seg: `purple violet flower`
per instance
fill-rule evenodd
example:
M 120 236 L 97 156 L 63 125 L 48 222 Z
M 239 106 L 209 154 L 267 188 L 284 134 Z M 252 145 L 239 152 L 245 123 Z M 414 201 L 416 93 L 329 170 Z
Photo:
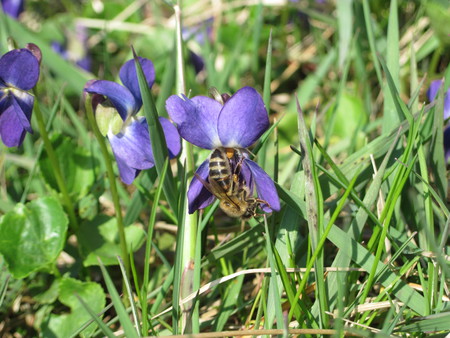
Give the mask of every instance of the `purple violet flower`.
M 87 42 L 88 36 L 86 27 L 79 25 L 75 25 L 75 32 L 67 31 L 66 36 L 66 40 L 64 44 L 54 40 L 51 44 L 52 49 L 57 53 L 61 55 L 63 59 L 67 60 L 75 64 L 81 68 L 89 72 L 91 71 L 91 58 L 87 51 Z
M 443 137 L 445 157 L 446 162 L 448 162 L 450 158 L 450 124 L 447 124 L 446 128 L 445 126 Z M 440 88 L 443 84 L 443 80 L 435 80 L 431 82 L 431 83 L 429 88 L 427 92 L 428 100 L 433 101 L 436 97 Z M 444 93 L 444 106 L 443 110 L 444 120 L 450 119 L 450 88 Z
M 429 88 L 427 92 L 428 100 L 433 101 L 436 97 L 440 88 L 443 84 L 443 80 L 435 80 L 433 81 L 432 81 Z M 444 120 L 447 120 L 450 116 L 450 88 L 449 88 L 444 95 Z
M 148 169 L 154 166 L 154 160 L 150 138 L 146 118 L 136 115 L 142 106 L 142 100 L 134 62 L 134 59 L 128 61 L 121 67 L 119 76 L 124 86 L 111 81 L 99 80 L 87 83 L 85 87 L 86 92 L 93 94 L 93 108 L 97 116 L 107 111 L 113 110 L 115 116 L 121 116 L 119 128 L 114 118 L 110 119 L 106 134 L 117 162 L 121 179 L 125 184 L 131 184 L 137 176 L 141 170 Z M 167 118 L 159 117 L 164 132 L 170 158 L 176 157 L 181 149 L 180 138 L 176 128 Z M 153 63 L 147 58 L 138 58 L 150 88 L 154 84 L 155 77 Z
M 1 6 L 4 13 L 15 19 L 18 19 L 19 15 L 24 11 L 24 0 L 1 0 Z
M 38 80 L 40 72 L 39 66 L 41 57 L 40 49 L 35 44 L 28 44 L 27 48 L 11 50 L 0 58 L 0 135 L 3 142 L 6 146 L 11 147 L 20 146 L 24 139 L 26 132 L 32 133 L 31 122 L 31 118 L 34 102 L 34 96 L 28 92 L 35 86 Z
M 250 160 L 246 148 L 256 142 L 259 138 L 269 127 L 269 121 L 267 112 L 260 94 L 252 87 L 243 87 L 230 97 L 222 96 L 226 100 L 223 105 L 214 99 L 203 96 L 196 96 L 190 99 L 183 95 L 182 98 L 173 94 L 166 102 L 166 109 L 172 120 L 176 123 L 180 135 L 189 142 L 204 149 L 213 149 L 221 147 L 238 149 L 243 157 L 241 172 L 252 192 L 255 184 L 258 198 L 265 201 L 270 205 L 260 204 L 262 210 L 267 212 L 280 210 L 280 204 L 277 192 L 273 181 L 258 164 Z M 195 175 L 188 189 L 189 213 L 193 213 L 195 210 L 204 208 L 211 204 L 215 198 Z M 209 169 L 209 158 L 201 164 L 196 173 L 203 181 L 208 181 Z

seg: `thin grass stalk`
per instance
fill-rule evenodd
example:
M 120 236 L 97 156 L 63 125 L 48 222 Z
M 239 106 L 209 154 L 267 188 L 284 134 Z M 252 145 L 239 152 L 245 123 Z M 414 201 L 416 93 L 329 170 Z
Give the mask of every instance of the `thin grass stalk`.
M 198 213 L 188 214 L 187 198 L 182 198 L 184 205 L 180 206 L 179 216 L 183 221 L 179 222 L 180 231 L 177 243 L 177 253 L 174 286 L 175 289 L 173 302 L 174 308 L 179 309 L 179 301 L 187 296 L 200 287 L 200 261 L 196 254 L 196 250 L 198 229 Z M 173 6 L 176 22 L 176 90 L 177 94 L 186 94 L 185 72 L 183 52 L 182 27 L 182 19 L 181 0 Z M 195 333 L 199 332 L 199 321 L 198 306 L 194 306 L 191 313 L 189 323 L 186 315 L 180 318 L 174 318 L 174 332 Z M 185 171 L 188 176 L 185 182 L 186 188 L 192 179 L 194 170 L 193 146 L 183 139 L 181 159 L 185 161 Z M 181 319 L 181 330 L 179 330 L 176 323 L 177 319 Z M 193 304 L 191 303 L 187 305 L 188 308 Z M 183 313 L 188 314 L 185 310 Z
M 114 172 L 110 155 L 108 151 L 104 137 L 98 128 L 93 111 L 92 104 L 92 96 L 87 95 L 85 104 L 86 114 L 90 125 L 98 142 L 106 167 L 108 180 L 109 182 L 111 195 L 114 205 L 120 244 L 121 256 L 124 261 L 125 270 L 128 276 L 129 275 L 130 269 L 130 263 L 128 255 L 128 251 L 124 226 L 119 196 L 116 183 L 116 177 Z M 124 294 L 124 300 L 127 304 L 127 298 Z
M 356 182 L 360 170 L 358 168 L 356 174 L 350 182 L 346 190 L 339 201 L 337 206 L 332 215 L 319 241 L 318 242 L 317 246 L 307 264 L 306 269 L 296 294 L 294 298 L 294 302 L 291 306 L 288 319 L 291 320 L 293 315 L 294 310 L 297 305 L 298 300 L 300 296 L 303 292 L 307 282 L 309 274 L 317 258 L 322 251 L 323 246 L 339 214 L 347 201 L 349 195 L 352 190 L 354 185 Z
M 154 226 L 155 226 L 157 212 L 158 206 L 162 191 L 163 183 L 166 175 L 169 162 L 167 157 L 165 162 L 162 174 L 160 178 L 160 182 L 157 188 L 153 201 L 150 217 L 148 223 L 147 238 L 145 252 L 145 257 L 143 278 L 141 292 L 142 325 L 142 329 L 141 332 L 143 336 L 149 335 L 148 334 L 149 323 L 152 334 L 156 334 L 153 331 L 153 327 L 147 317 L 148 311 L 148 305 L 147 298 L 149 278 L 150 264 L 150 259 L 152 244 Z
M 51 144 L 44 121 L 43 115 L 40 109 L 39 103 L 35 99 L 34 108 L 34 115 L 38 125 L 38 128 L 42 138 L 44 146 L 48 155 L 48 157 L 52 165 L 54 175 L 60 191 L 62 195 L 62 199 L 69 217 L 72 230 L 77 231 L 79 227 L 77 219 L 75 214 L 75 210 L 74 205 L 70 197 L 66 184 L 64 180 L 59 162 L 52 144 Z M 35 96 L 36 98 L 36 91 L 34 91 Z
M 21 196 L 20 203 L 25 203 L 28 192 L 31 185 L 31 181 L 32 181 L 38 167 L 38 160 L 40 157 L 45 143 L 41 143 L 37 151 L 36 156 L 36 160 L 30 172 L 29 173 L 28 179 Z M 62 98 L 63 90 L 61 90 L 59 94 L 56 102 L 50 114 L 49 120 L 47 121 L 46 128 L 45 128 L 47 135 L 49 131 L 58 110 L 58 107 Z

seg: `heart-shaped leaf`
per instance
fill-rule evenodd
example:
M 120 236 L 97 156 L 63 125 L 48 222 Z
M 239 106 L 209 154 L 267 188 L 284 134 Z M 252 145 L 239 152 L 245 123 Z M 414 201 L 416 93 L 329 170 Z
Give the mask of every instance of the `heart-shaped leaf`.
M 16 278 L 21 278 L 25 277 L 34 271 L 44 267 L 54 262 L 62 250 L 65 242 L 68 225 L 68 220 L 59 202 L 55 199 L 51 197 L 44 197 L 26 204 L 28 205 L 19 204 L 11 211 L 4 215 L 0 221 L 0 251 L 8 265 L 10 273 Z
M 84 308 L 77 297 L 77 295 L 84 300 L 95 313 L 99 313 L 105 306 L 105 295 L 101 286 L 94 282 L 83 282 L 72 278 L 64 277 L 59 281 L 59 301 L 70 308 L 71 312 L 66 314 L 57 315 L 51 314 L 48 320 L 42 324 L 42 335 L 48 337 L 69 337 L 87 322 L 91 318 L 88 312 Z M 93 323 L 83 330 L 82 336 L 91 336 L 98 324 Z

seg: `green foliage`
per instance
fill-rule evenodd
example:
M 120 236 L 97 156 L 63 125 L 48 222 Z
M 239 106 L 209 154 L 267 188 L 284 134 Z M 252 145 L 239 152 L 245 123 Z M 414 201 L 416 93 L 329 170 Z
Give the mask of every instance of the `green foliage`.
M 45 268 L 51 268 L 64 246 L 67 233 L 68 221 L 66 216 L 60 204 L 56 199 L 49 197 L 44 197 L 24 205 L 19 204 L 11 211 L 3 216 L 0 223 L 0 251 L 8 265 L 8 269 L 15 278 L 22 278 L 27 276 L 34 271 Z
M 120 249 L 118 232 L 115 218 L 103 215 L 99 215 L 91 221 L 86 221 L 81 224 L 77 234 L 80 246 L 80 250 L 84 258 L 83 263 L 85 266 L 98 265 L 98 257 L 100 257 L 105 265 L 117 265 L 117 257 L 121 254 Z M 145 233 L 142 228 L 135 225 L 130 225 L 125 228 L 125 233 L 127 241 L 127 247 L 133 252 L 139 249 L 142 245 L 145 239 Z
M 58 283 L 58 300 L 70 309 L 70 313 L 64 314 L 51 314 L 42 324 L 42 335 L 49 337 L 69 337 L 81 326 L 90 319 L 90 315 L 85 310 L 78 298 L 89 304 L 90 308 L 96 313 L 100 312 L 105 307 L 105 295 L 101 286 L 94 282 L 83 282 L 72 278 L 64 277 Z M 96 324 L 91 324 L 84 329 L 82 336 L 91 336 L 96 327 Z
M 91 155 L 89 151 L 82 147 L 77 145 L 75 141 L 62 135 L 54 135 L 51 140 L 57 156 L 65 183 L 71 195 L 77 199 L 85 197 L 90 190 L 95 180 L 95 173 L 93 170 L 96 166 L 97 159 Z M 58 186 L 53 172 L 52 163 L 44 151 L 39 162 L 39 166 L 42 174 L 45 180 L 53 190 L 58 190 Z
M 5 336 L 149 336 L 237 330 L 246 335 L 365 336 L 442 336 L 449 331 L 448 289 L 450 280 L 449 246 L 448 168 L 445 157 L 445 98 L 450 81 L 449 4 L 444 0 L 412 1 L 332 1 L 247 2 L 199 3 L 195 1 L 172 2 L 116 1 L 56 2 L 47 0 L 26 3 L 24 12 L 17 21 L 0 13 L 0 50 L 3 55 L 11 44 L 21 48 L 30 41 L 38 45 L 43 52 L 40 79 L 33 93 L 36 100 L 31 122 L 34 134 L 27 134 L 21 148 L 0 147 L 0 324 Z M 231 95 L 244 86 L 252 86 L 262 95 L 272 125 L 250 150 L 258 163 L 274 179 L 282 210 L 244 222 L 224 216 L 216 201 L 202 211 L 187 214 L 189 183 L 198 167 L 211 153 L 184 142 L 181 156 L 170 161 L 158 116 L 167 116 L 164 103 L 170 95 L 207 96 L 209 86 Z M 155 65 L 156 83 L 149 90 L 139 63 L 135 63 L 144 107 L 139 114 L 148 120 L 155 167 L 139 173 L 132 185 L 123 185 L 106 135 L 108 130 L 117 132 L 128 125 L 111 109 L 93 109 L 92 98 L 81 92 L 90 78 L 118 81 L 121 64 L 135 56 L 150 58 Z M 53 41 L 75 47 L 76 56 L 88 52 L 93 65 L 89 73 L 50 48 Z M 431 80 L 444 79 L 435 101 L 430 103 L 426 93 Z M 204 61 L 204 68 L 197 73 L 194 53 Z M 86 41 L 75 34 L 79 27 L 85 28 Z

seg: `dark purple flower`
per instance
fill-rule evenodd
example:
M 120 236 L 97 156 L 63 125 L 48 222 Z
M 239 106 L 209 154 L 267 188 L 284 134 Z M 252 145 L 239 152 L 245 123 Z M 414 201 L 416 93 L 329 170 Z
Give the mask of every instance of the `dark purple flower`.
M 255 184 L 258 198 L 267 202 L 271 206 L 262 203 L 261 207 L 264 211 L 279 210 L 280 204 L 274 183 L 270 177 L 254 162 L 250 160 L 245 149 L 255 143 L 259 138 L 269 127 L 268 115 L 262 99 L 258 92 L 250 87 L 244 87 L 239 90 L 222 104 L 212 98 L 201 96 L 196 96 L 190 99 L 185 96 L 180 97 L 175 95 L 171 96 L 166 102 L 166 109 L 172 119 L 176 124 L 181 136 L 189 142 L 204 149 L 213 149 L 223 147 L 228 149 L 233 148 L 238 149 L 243 156 L 242 167 L 242 175 L 252 191 Z M 214 201 L 214 196 L 205 188 L 200 180 L 194 177 L 188 190 L 189 210 L 190 214 L 199 209 L 204 208 Z M 208 159 L 201 164 L 196 173 L 203 181 L 208 181 L 209 168 Z
M 1 0 L 1 5 L 4 13 L 5 13 L 16 20 L 19 16 L 24 10 L 24 0 Z
M 428 100 L 433 101 L 436 97 L 440 88 L 443 84 L 443 80 L 435 80 L 431 82 L 431 83 L 429 88 L 427 92 Z M 444 145 L 445 157 L 447 163 L 450 158 L 450 123 L 444 128 Z M 444 106 L 443 110 L 444 120 L 450 119 L 450 88 L 444 93 Z
M 63 59 L 67 60 L 75 64 L 83 69 L 87 71 L 91 71 L 91 59 L 87 51 L 87 41 L 88 35 L 85 27 L 78 24 L 75 28 L 75 32 L 67 32 L 66 36 L 66 40 L 64 44 L 56 41 L 53 41 L 51 45 L 53 50 L 57 53 L 61 55 Z
M 142 100 L 134 62 L 133 59 L 126 62 L 120 70 L 119 76 L 124 86 L 114 82 L 103 80 L 99 80 L 86 83 L 85 92 L 93 94 L 93 105 L 97 115 L 101 114 L 106 110 L 111 109 L 119 114 L 121 118 L 119 128 L 114 118 L 110 119 L 106 134 L 109 140 L 118 165 L 120 176 L 124 183 L 131 184 L 141 170 L 148 169 L 154 166 L 154 161 L 147 123 L 145 117 L 136 116 L 142 105 Z M 164 131 L 170 158 L 175 157 L 180 151 L 181 147 L 180 138 L 176 128 L 169 120 L 159 117 L 160 122 Z M 153 84 L 155 77 L 153 64 L 150 60 L 143 58 L 138 58 L 150 88 Z
M 194 26 L 190 27 L 183 27 L 182 32 L 182 36 L 184 41 L 193 40 L 200 45 L 204 45 L 207 40 L 211 42 L 213 29 L 212 31 L 213 18 L 210 18 Z M 203 57 L 200 55 L 199 48 L 193 48 L 197 51 L 195 53 L 190 47 L 189 51 L 189 59 L 197 75 L 203 70 L 205 65 Z M 196 46 L 191 46 L 192 47 Z
M 429 88 L 427 92 L 428 100 L 433 101 L 436 97 L 440 88 L 443 84 L 443 80 L 435 80 L 433 81 L 432 81 Z M 450 116 L 450 88 L 445 92 L 444 97 L 444 120 L 448 119 Z
M 13 50 L 3 55 L 0 59 L 0 135 L 4 144 L 9 147 L 20 146 L 25 136 L 26 132 L 32 133 L 31 122 L 31 116 L 34 103 L 34 96 L 27 92 L 35 86 L 38 80 L 40 71 L 39 66 L 40 60 L 35 56 L 40 54 L 39 48 L 35 45 L 30 44 L 28 49 L 26 48 Z

